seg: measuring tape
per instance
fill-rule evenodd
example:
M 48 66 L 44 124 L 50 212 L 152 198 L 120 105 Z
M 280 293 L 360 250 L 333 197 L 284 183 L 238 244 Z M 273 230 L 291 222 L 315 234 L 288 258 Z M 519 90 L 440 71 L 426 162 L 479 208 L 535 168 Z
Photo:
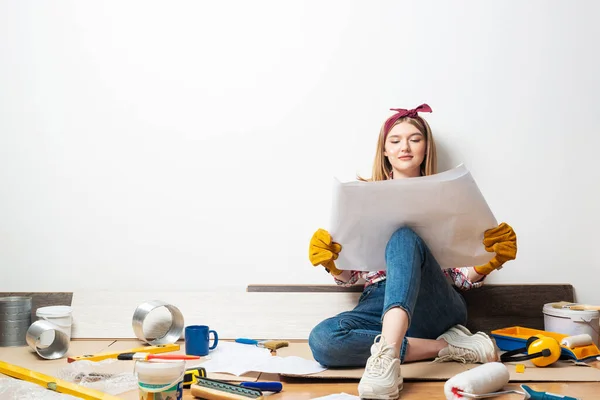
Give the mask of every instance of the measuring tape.
M 186 390 L 190 388 L 192 384 L 196 384 L 197 383 L 199 378 L 207 376 L 205 368 L 201 367 L 194 367 L 196 368 L 186 369 L 184 376 L 183 386 Z

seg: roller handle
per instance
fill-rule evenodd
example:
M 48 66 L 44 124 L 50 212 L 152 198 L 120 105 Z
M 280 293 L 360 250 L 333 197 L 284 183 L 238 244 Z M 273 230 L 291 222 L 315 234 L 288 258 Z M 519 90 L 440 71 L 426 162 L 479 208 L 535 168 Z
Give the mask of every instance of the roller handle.
M 521 385 L 521 387 L 526 393 L 525 399 L 538 400 L 581 400 L 574 397 L 556 394 L 545 392 L 541 392 L 535 391 L 529 387 L 525 385 Z
M 275 392 L 279 392 L 281 391 L 283 387 L 281 382 L 243 382 L 239 384 L 241 386 L 256 389 L 263 391 Z
M 258 345 L 259 342 L 257 340 L 245 338 L 238 338 L 234 340 L 236 341 L 235 342 L 243 344 L 254 345 Z

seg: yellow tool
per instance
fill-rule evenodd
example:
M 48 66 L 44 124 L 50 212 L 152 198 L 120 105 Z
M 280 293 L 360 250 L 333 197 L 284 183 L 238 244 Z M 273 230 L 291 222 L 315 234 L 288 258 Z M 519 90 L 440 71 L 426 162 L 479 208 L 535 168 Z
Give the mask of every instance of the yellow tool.
M 188 369 L 185 371 L 183 385 L 184 388 L 189 389 L 192 384 L 196 384 L 198 382 L 199 378 L 203 378 L 206 377 L 206 372 L 205 368 L 201 367 L 196 367 L 194 368 Z
M 87 355 L 78 356 L 72 357 L 68 357 L 67 361 L 70 363 L 76 361 L 82 360 L 99 361 L 111 358 L 117 358 L 120 354 L 127 353 L 137 353 L 139 352 L 156 354 L 174 351 L 178 351 L 180 349 L 180 345 L 176 344 L 164 344 L 166 345 L 144 346 L 131 349 Z
M 569 337 L 569 335 L 517 326 L 498 329 L 490 332 L 496 341 L 496 344 L 501 350 L 510 351 L 520 347 L 526 347 L 527 340 L 535 336 L 543 336 L 549 338 L 553 338 L 559 343 L 561 354 L 566 357 L 580 361 L 600 355 L 600 349 L 593 343 L 586 346 L 578 347 L 572 349 L 565 346 L 561 346 L 560 344 L 565 338 Z M 549 341 L 544 342 L 549 343 Z
M 18 366 L 0 361 L 0 373 L 19 379 L 37 384 L 51 390 L 89 400 L 118 400 L 119 398 L 97 390 L 91 389 L 47 375 Z

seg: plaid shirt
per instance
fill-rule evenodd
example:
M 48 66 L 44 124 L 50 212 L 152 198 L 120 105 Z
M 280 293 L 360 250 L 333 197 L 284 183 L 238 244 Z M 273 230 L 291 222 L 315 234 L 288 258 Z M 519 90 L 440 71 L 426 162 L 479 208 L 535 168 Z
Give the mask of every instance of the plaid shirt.
M 386 279 L 386 271 L 353 271 L 345 270 L 339 275 L 334 277 L 336 284 L 343 286 L 350 286 L 355 284 L 362 278 L 365 282 L 365 287 Z M 442 270 L 449 282 L 461 290 L 468 290 L 480 287 L 484 284 L 485 276 L 479 282 L 471 282 L 468 278 L 468 271 L 466 266 L 462 268 L 453 268 Z

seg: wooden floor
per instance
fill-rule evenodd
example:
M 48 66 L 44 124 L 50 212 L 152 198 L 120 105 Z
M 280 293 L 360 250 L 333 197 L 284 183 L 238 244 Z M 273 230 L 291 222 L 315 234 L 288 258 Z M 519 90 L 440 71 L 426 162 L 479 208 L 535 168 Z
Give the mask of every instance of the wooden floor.
M 284 390 L 280 393 L 265 397 L 269 400 L 306 400 L 338 393 L 345 393 L 358 396 L 357 387 L 358 382 L 331 382 L 313 381 L 309 383 L 303 382 L 283 381 Z M 569 383 L 547 382 L 536 382 L 527 385 L 536 390 L 571 396 L 584 400 L 600 399 L 600 383 Z M 443 391 L 444 382 L 405 382 L 400 398 L 404 400 L 422 399 L 433 400 L 446 400 Z M 522 399 L 517 394 L 495 397 L 499 400 L 506 399 Z M 504 388 L 519 389 L 519 385 L 509 384 Z M 195 399 L 189 394 L 185 394 L 183 399 Z
M 527 286 L 526 290 L 521 287 L 485 285 L 483 289 L 467 292 L 467 301 L 474 306 L 469 311 L 471 327 L 475 330 L 487 330 L 491 327 L 519 325 L 543 329 L 543 317 L 539 311 L 545 303 L 559 299 L 573 301 L 573 288 L 569 285 L 563 285 L 559 288 L 551 285 L 541 285 Z M 283 379 L 283 392 L 264 397 L 270 400 L 287 399 L 306 400 L 334 394 L 345 393 L 356 396 L 358 381 L 352 380 L 342 381 L 325 379 L 299 380 Z M 600 399 L 600 382 L 569 383 L 559 382 L 534 382 L 529 384 L 534 390 L 545 391 L 562 395 L 566 395 L 584 400 Z M 420 399 L 437 400 L 446 400 L 443 391 L 444 381 L 435 382 L 405 382 L 400 398 L 404 400 Z M 29 293 L 11 293 L 7 295 L 33 295 L 33 315 L 38 306 L 71 304 L 71 293 L 42 294 L 38 297 Z M 508 395 L 496 398 L 500 400 L 518 400 L 523 398 L 517 395 Z M 278 380 L 278 377 L 266 376 L 262 374 L 259 380 Z M 522 304 L 514 306 L 520 292 L 528 296 L 521 296 Z M 503 389 L 519 389 L 519 385 L 511 383 Z M 191 400 L 195 398 L 186 389 L 184 399 Z M 130 397 L 122 396 L 128 399 L 138 398 L 136 392 L 132 392 Z M 316 290 L 331 291 L 331 286 Z M 600 368 L 600 362 L 596 362 L 595 368 Z M 476 306 L 482 304 L 486 307 L 481 309 Z M 515 316 L 515 310 L 522 314 Z M 249 291 L 268 291 L 267 289 Z M 503 304 L 511 307 L 503 308 Z M 495 303 L 490 306 L 492 299 Z
M 358 381 L 354 380 L 306 379 L 298 379 L 282 377 L 276 374 L 268 374 L 262 373 L 259 377 L 259 381 L 275 381 L 280 380 L 283 384 L 283 391 L 279 393 L 265 396 L 268 400 L 307 400 L 334 394 L 344 393 L 357 396 Z M 600 382 L 525 382 L 526 385 L 537 391 L 543 391 L 584 400 L 600 399 Z M 443 389 L 445 381 L 426 382 L 422 381 L 406 381 L 399 399 L 406 400 L 426 399 L 431 400 L 446 400 Z M 518 394 L 513 394 L 493 397 L 498 400 L 523 399 Z M 507 390 L 520 390 L 520 383 L 510 383 L 502 389 Z M 593 368 L 600 368 L 600 361 L 593 361 L 588 364 Z M 193 396 L 185 391 L 184 399 L 193 400 Z M 580 368 L 588 368 L 584 366 Z

